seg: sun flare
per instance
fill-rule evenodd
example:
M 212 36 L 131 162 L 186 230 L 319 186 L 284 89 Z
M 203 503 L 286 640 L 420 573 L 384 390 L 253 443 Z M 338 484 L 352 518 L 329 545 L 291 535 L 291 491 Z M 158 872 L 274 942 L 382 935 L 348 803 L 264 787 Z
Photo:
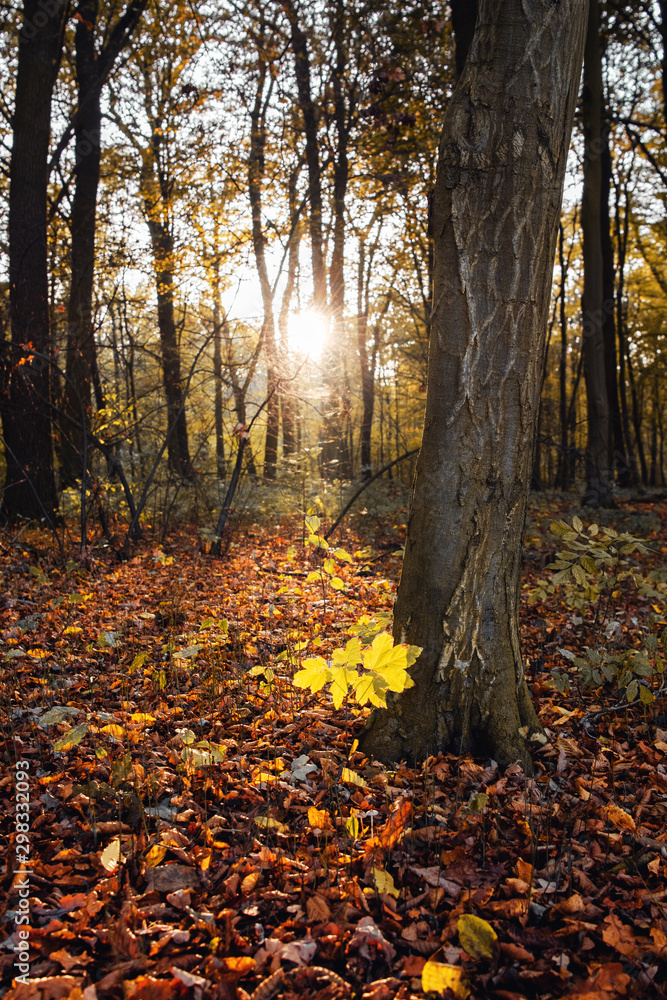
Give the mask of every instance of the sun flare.
M 288 337 L 289 349 L 293 354 L 308 357 L 312 359 L 318 359 L 322 353 L 328 332 L 328 321 L 323 315 L 313 310 L 306 310 L 301 312 L 292 313 L 289 318 L 288 329 Z

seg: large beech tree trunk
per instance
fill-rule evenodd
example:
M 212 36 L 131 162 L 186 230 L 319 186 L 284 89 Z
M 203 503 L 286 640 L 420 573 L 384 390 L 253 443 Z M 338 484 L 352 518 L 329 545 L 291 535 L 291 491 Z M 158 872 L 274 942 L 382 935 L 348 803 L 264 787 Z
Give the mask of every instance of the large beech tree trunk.
M 524 677 L 518 626 L 521 544 L 539 406 L 549 300 L 562 188 L 585 39 L 587 4 L 581 0 L 532 0 L 481 0 L 475 36 L 444 121 L 433 207 L 434 302 L 424 434 L 416 474 L 403 568 L 394 616 L 394 638 L 424 647 L 411 673 L 416 685 L 373 714 L 361 742 L 361 750 L 382 760 L 417 759 L 444 749 L 489 755 L 505 765 L 518 759 L 530 769 L 530 736 L 541 732 Z
M 57 505 L 52 453 L 49 358 L 51 351 L 47 257 L 47 205 L 48 159 L 52 94 L 60 63 L 67 3 L 56 3 L 48 14 L 36 0 L 25 0 L 19 44 L 10 172 L 8 231 L 11 344 L 2 344 L 2 393 L 0 399 L 6 471 L 0 519 L 10 522 L 20 517 L 52 519 Z

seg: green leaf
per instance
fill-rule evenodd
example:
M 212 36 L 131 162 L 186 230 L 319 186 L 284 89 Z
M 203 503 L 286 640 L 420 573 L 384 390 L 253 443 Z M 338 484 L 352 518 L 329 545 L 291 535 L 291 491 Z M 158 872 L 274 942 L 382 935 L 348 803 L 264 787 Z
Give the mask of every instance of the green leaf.
M 637 680 L 633 678 L 628 685 L 626 689 L 626 698 L 629 703 L 633 702 L 636 698 L 638 693 L 639 684 Z
M 576 582 L 583 587 L 586 583 L 586 576 L 585 572 L 579 564 L 575 563 L 572 567 L 572 573 Z
M 594 559 L 590 555 L 586 554 L 581 557 L 580 561 L 582 566 L 588 573 L 593 574 L 597 574 L 597 566 Z
M 572 522 L 573 526 L 578 533 L 582 532 L 584 527 L 582 522 L 578 516 L 574 516 Z

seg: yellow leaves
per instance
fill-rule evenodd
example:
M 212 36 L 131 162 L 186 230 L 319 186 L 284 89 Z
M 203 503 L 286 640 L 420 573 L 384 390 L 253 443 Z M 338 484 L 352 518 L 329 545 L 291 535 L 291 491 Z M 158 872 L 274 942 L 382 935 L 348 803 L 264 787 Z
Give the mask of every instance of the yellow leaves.
M 126 735 L 126 730 L 122 726 L 114 724 L 110 724 L 103 727 L 100 732 L 108 734 L 112 736 L 117 739 L 121 739 Z
M 144 713 L 133 713 L 130 717 L 130 721 L 133 723 L 138 724 L 143 726 L 152 724 L 156 722 L 156 719 L 152 715 Z
M 483 919 L 470 914 L 463 914 L 457 922 L 457 929 L 461 946 L 472 959 L 492 958 L 494 953 L 494 945 L 497 940 L 497 934 L 491 925 Z
M 357 701 L 361 706 L 370 703 L 378 707 L 386 707 L 386 694 L 388 690 L 400 692 L 414 685 L 407 672 L 421 651 L 420 647 L 403 644 L 395 646 L 392 636 L 387 631 L 374 636 L 371 647 L 364 647 L 358 635 L 348 641 L 345 647 L 334 650 L 331 661 L 327 662 L 323 657 L 309 658 L 303 661 L 302 668 L 294 676 L 293 683 L 300 688 L 308 689 L 315 693 L 331 683 L 331 692 L 335 709 L 339 708 L 350 691 L 354 692 Z M 355 668 L 362 662 L 365 672 L 360 675 Z
M 67 626 L 63 631 L 62 635 L 75 635 L 79 634 L 83 632 L 83 628 L 79 626 Z
M 331 673 L 327 666 L 326 661 L 321 657 L 316 657 L 303 660 L 302 668 L 294 675 L 293 682 L 296 687 L 310 690 L 315 693 L 331 680 Z
M 138 669 L 144 666 L 149 658 L 149 654 L 146 652 L 141 652 L 136 654 L 128 670 L 130 674 L 134 673 Z
M 247 875 L 242 881 L 240 887 L 242 895 L 249 895 L 255 888 L 259 880 L 260 873 L 255 871 Z
M 84 723 L 74 727 L 58 739 L 54 744 L 53 749 L 58 752 L 68 750 L 78 745 L 83 739 L 87 733 L 89 728 L 88 724 Z
M 384 893 L 399 898 L 399 891 L 395 886 L 393 878 L 391 874 L 385 870 L 373 867 L 371 872 L 373 880 L 374 886 L 378 893 Z
M 340 780 L 343 782 L 352 783 L 364 788 L 368 787 L 368 784 L 363 777 L 354 771 L 346 767 L 342 769 Z
M 319 829 L 324 832 L 333 832 L 333 827 L 330 815 L 327 810 L 319 810 L 313 806 L 308 809 L 308 822 L 312 829 Z
M 154 844 L 147 853 L 144 860 L 147 868 L 152 868 L 158 866 L 163 860 L 167 853 L 167 847 L 162 844 Z
M 470 994 L 470 989 L 463 977 L 463 971 L 459 966 L 454 966 L 429 959 L 422 970 L 422 989 L 424 993 L 432 992 L 442 994 L 448 988 L 458 1000 L 465 1000 Z

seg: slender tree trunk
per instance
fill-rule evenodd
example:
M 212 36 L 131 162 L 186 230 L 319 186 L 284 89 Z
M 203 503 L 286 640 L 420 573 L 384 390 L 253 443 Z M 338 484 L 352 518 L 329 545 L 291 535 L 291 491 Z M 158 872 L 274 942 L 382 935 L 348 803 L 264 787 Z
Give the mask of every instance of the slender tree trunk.
M 562 222 L 559 226 L 558 251 L 559 256 L 560 278 L 559 320 L 561 342 L 560 347 L 559 370 L 559 406 L 560 444 L 557 477 L 557 483 L 560 489 L 566 490 L 570 487 L 569 476 L 569 444 L 567 402 L 567 368 L 568 326 L 566 308 L 566 289 L 568 269 L 564 251 L 564 230 Z
M 583 104 L 584 160 L 581 220 L 583 233 L 584 287 L 582 301 L 584 352 L 584 369 L 587 397 L 587 427 L 585 503 L 603 506 L 610 501 L 611 493 L 609 462 L 609 409 L 605 364 L 603 274 L 600 209 L 602 185 L 601 153 L 602 145 L 602 79 L 599 28 L 599 0 L 590 0 L 584 67 Z
M 216 471 L 218 479 L 224 479 L 226 474 L 226 468 L 223 419 L 223 397 L 222 388 L 223 384 L 222 369 L 222 327 L 227 321 L 222 306 L 220 288 L 220 272 L 219 261 L 215 260 L 213 292 L 214 297 L 213 334 L 213 342 L 214 356 L 213 360 L 214 376 L 214 417 L 216 448 Z
M 318 129 L 316 109 L 311 94 L 310 56 L 306 36 L 301 28 L 293 0 L 282 0 L 282 6 L 289 21 L 291 33 L 291 44 L 295 62 L 295 73 L 299 105 L 303 119 L 306 148 L 306 160 L 308 172 L 308 194 L 314 294 L 313 307 L 324 315 L 327 309 L 326 268 L 323 248 L 321 172 L 318 143 Z
M 609 127 L 605 120 L 602 132 L 601 167 L 601 195 L 600 204 L 603 298 L 603 329 L 605 376 L 609 409 L 609 442 L 608 463 L 610 470 L 617 470 L 619 486 L 626 487 L 629 483 L 629 467 L 624 442 L 619 397 L 616 342 L 614 252 L 612 241 L 610 209 L 609 203 L 612 177 L 612 163 L 609 142 Z
M 659 6 L 661 19 L 660 26 L 662 41 L 662 77 L 663 119 L 667 126 L 667 0 L 659 0 Z
M 60 443 L 61 478 L 64 485 L 70 485 L 85 474 L 82 464 L 86 427 L 91 415 L 93 387 L 98 408 L 104 406 L 99 382 L 93 324 L 93 295 L 95 260 L 96 209 L 100 172 L 101 144 L 101 90 L 118 56 L 136 27 L 147 1 L 134 0 L 110 32 L 99 54 L 95 45 L 100 0 L 79 0 L 77 5 L 76 48 L 75 58 L 78 105 L 74 120 L 75 156 L 75 183 L 71 214 L 71 267 L 66 364 L 66 380 L 61 404 Z
M 336 142 L 333 170 L 333 245 L 330 270 L 331 323 L 329 336 L 323 352 L 324 379 L 326 384 L 325 422 L 322 458 L 323 468 L 333 470 L 338 478 L 351 478 L 351 455 L 347 440 L 347 425 L 350 409 L 344 380 L 341 374 L 346 362 L 344 313 L 345 309 L 345 278 L 344 271 L 346 212 L 345 202 L 349 173 L 348 151 L 349 135 L 348 111 L 343 87 L 347 69 L 347 55 L 344 38 L 345 20 L 343 5 L 337 2 L 335 22 L 332 28 L 336 55 L 332 79 Z M 351 105 L 355 99 L 350 96 Z
M 300 209 L 297 203 L 297 184 L 299 169 L 298 167 L 291 172 L 288 187 L 288 195 L 290 218 L 290 232 L 288 248 L 288 271 L 278 321 L 280 370 L 284 377 L 289 371 L 289 312 L 296 281 L 296 277 L 299 261 L 299 252 L 301 232 L 300 219 Z M 296 452 L 295 422 L 296 397 L 293 391 L 285 391 L 286 380 L 282 380 L 279 389 L 282 424 L 282 437 L 283 457 L 288 458 Z
M 264 94 L 267 74 L 267 65 L 260 57 L 259 72 L 255 100 L 251 114 L 251 133 L 248 166 L 248 187 L 252 218 L 252 236 L 254 256 L 259 279 L 264 314 L 262 336 L 267 364 L 267 415 L 264 462 L 264 478 L 270 480 L 276 478 L 279 422 L 279 397 L 277 393 L 277 369 L 278 365 L 273 307 L 273 292 L 269 278 L 265 252 L 265 238 L 262 225 L 262 182 L 264 174 L 264 151 L 266 139 L 266 107 Z
M 411 673 L 416 685 L 373 714 L 361 741 L 362 752 L 386 761 L 423 757 L 446 748 L 489 755 L 504 765 L 519 759 L 530 768 L 530 736 L 542 733 L 524 678 L 518 627 L 521 547 L 540 395 L 558 218 L 585 37 L 587 6 L 579 0 L 539 0 L 529 5 L 519 0 L 481 0 L 477 27 L 464 72 L 452 96 L 442 134 L 433 210 L 434 262 L 434 309 L 423 442 L 418 462 L 394 620 L 394 639 L 424 647 Z
M 60 63 L 67 3 L 56 2 L 51 13 L 42 10 L 40 0 L 25 0 L 19 44 L 10 170 L 9 212 L 9 279 L 11 343 L 3 346 L 3 360 L 1 409 L 6 471 L 0 520 L 13 521 L 20 517 L 53 519 L 57 506 L 51 434 L 50 379 L 51 342 L 47 264 L 47 194 L 51 101 Z
M 144 198 L 152 246 L 157 290 L 157 316 L 160 338 L 163 381 L 167 406 L 167 429 L 175 425 L 168 442 L 169 465 L 173 473 L 186 479 L 195 477 L 189 454 L 189 445 L 178 335 L 175 317 L 174 247 L 172 234 L 167 224 L 157 218 L 156 207 L 150 196 Z
M 628 484 L 637 485 L 639 481 L 636 452 L 632 445 L 627 398 L 626 379 L 626 342 L 624 296 L 625 268 L 630 219 L 630 196 L 626 177 L 625 190 L 625 218 L 622 226 L 620 216 L 620 185 L 616 185 L 615 206 L 615 222 L 618 262 L 618 277 L 615 300 L 616 316 L 616 326 L 619 347 L 618 358 L 619 366 L 618 375 L 621 418 L 629 470 Z

